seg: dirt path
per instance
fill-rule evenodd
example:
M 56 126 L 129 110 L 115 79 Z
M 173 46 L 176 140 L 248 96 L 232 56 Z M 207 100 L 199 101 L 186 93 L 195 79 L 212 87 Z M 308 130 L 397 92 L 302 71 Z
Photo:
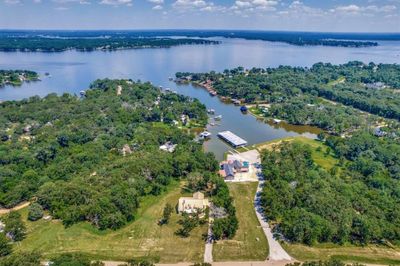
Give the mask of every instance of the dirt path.
M 9 212 L 19 210 L 26 207 L 30 205 L 30 202 L 23 202 L 14 207 L 9 209 L 5 208 L 1 208 L 0 211 L 0 215 L 8 214 Z

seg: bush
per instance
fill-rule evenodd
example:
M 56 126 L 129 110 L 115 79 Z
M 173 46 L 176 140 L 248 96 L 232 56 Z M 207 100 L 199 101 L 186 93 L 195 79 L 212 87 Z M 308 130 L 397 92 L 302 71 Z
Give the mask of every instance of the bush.
M 70 254 L 62 254 L 57 257 L 53 258 L 52 261 L 53 262 L 52 266 L 91 266 L 91 262 L 90 259 L 82 254 L 78 253 L 74 253 Z
M 0 257 L 6 256 L 12 253 L 12 248 L 9 242 L 9 241 L 6 236 L 2 233 L 0 233 Z
M 43 216 L 43 209 L 41 205 L 35 202 L 30 205 L 28 209 L 28 219 L 31 221 L 36 221 L 42 218 Z

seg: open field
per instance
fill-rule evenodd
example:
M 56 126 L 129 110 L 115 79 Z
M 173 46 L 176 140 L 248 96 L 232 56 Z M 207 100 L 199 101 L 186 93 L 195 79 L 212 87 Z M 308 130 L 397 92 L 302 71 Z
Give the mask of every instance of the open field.
M 358 262 L 371 264 L 400 265 L 400 248 L 395 248 L 372 246 L 365 247 L 347 246 L 342 246 L 330 244 L 319 245 L 311 247 L 298 244 L 284 244 L 283 246 L 288 253 L 296 259 L 301 261 L 310 260 L 325 260 L 331 258 L 336 258 L 344 261 L 353 262 Z
M 81 252 L 90 255 L 93 259 L 116 260 L 121 261 L 136 257 L 148 257 L 161 262 L 173 263 L 183 261 L 203 261 L 204 243 L 201 235 L 207 231 L 207 225 L 194 229 L 189 238 L 180 238 L 173 233 L 180 227 L 177 223 L 179 215 L 173 213 L 170 223 L 161 227 L 156 224 L 160 218 L 165 204 L 169 203 L 175 206 L 181 194 L 181 189 L 176 182 L 167 192 L 160 196 L 146 198 L 142 203 L 136 220 L 121 229 L 114 231 L 110 230 L 100 231 L 96 229 L 88 223 L 79 223 L 65 229 L 60 221 L 46 221 L 42 219 L 36 222 L 27 222 L 28 234 L 27 238 L 18 245 L 15 249 L 20 250 L 40 250 L 46 257 L 50 257 L 55 254 L 65 252 Z M 27 208 L 20 210 L 26 220 L 27 212 Z
M 214 261 L 264 261 L 268 255 L 268 243 L 256 217 L 253 205 L 253 201 L 256 191 L 258 183 L 254 182 L 247 183 L 228 183 L 231 195 L 234 199 L 234 203 L 237 211 L 237 215 L 239 222 L 239 228 L 235 237 L 231 240 L 218 241 L 213 247 L 213 255 Z

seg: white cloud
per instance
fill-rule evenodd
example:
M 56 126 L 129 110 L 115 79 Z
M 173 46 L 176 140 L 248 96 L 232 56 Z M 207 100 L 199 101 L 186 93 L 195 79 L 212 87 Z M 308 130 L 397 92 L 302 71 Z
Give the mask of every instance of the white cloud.
M 20 4 L 22 2 L 19 0 L 4 0 L 4 3 L 10 5 Z
M 164 0 L 147 0 L 148 2 L 159 5 L 164 3 Z
M 157 5 L 152 8 L 154 10 L 162 10 L 163 8 L 163 6 L 161 5 Z
M 345 6 L 339 6 L 334 9 L 336 12 L 351 13 L 357 13 L 362 9 L 358 6 L 353 4 Z
M 77 3 L 82 4 L 90 4 L 90 2 L 86 0 L 52 0 L 53 2 L 61 4 Z M 34 0 L 35 2 L 37 1 L 41 2 L 41 0 Z
M 108 5 L 117 6 L 123 5 L 132 6 L 132 0 L 101 0 L 100 4 Z
M 173 3 L 173 7 L 178 8 L 195 8 L 207 6 L 206 2 L 203 0 L 177 0 L 177 1 Z

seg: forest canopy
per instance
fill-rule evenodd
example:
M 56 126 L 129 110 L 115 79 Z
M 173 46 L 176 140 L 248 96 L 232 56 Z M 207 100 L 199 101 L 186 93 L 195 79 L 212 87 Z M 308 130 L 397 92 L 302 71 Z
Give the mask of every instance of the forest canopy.
M 290 242 L 304 243 L 310 245 L 318 243 L 331 242 L 340 244 L 349 243 L 363 245 L 371 243 L 380 244 L 400 244 L 400 178 L 399 171 L 400 161 L 398 155 L 400 150 L 400 146 L 388 140 L 381 140 L 366 132 L 359 132 L 347 140 L 335 137 L 329 137 L 326 142 L 332 148 L 339 160 L 339 164 L 334 166 L 329 170 L 323 168 L 313 161 L 311 147 L 303 144 L 285 142 L 277 147 L 272 151 L 264 151 L 262 157 L 263 173 L 266 179 L 261 201 L 266 215 L 275 225 L 274 232 Z
M 67 94 L 60 95 L 51 94 L 43 98 L 35 97 L 19 101 L 9 101 L 0 103 L 0 206 L 11 207 L 34 196 L 39 204 L 56 218 L 62 219 L 66 226 L 86 219 L 99 228 L 118 228 L 132 220 L 143 196 L 160 194 L 172 180 L 178 180 L 193 172 L 214 172 L 218 168 L 213 154 L 203 152 L 201 144 L 193 141 L 193 137 L 184 130 L 178 128 L 173 122 L 183 115 L 190 121 L 190 125 L 204 126 L 207 120 L 206 107 L 197 100 L 173 93 L 163 93 L 149 83 L 137 83 L 130 80 L 96 80 L 83 98 Z M 161 151 L 159 147 L 167 142 L 177 145 L 174 152 Z M 186 124 L 182 129 L 190 130 Z

